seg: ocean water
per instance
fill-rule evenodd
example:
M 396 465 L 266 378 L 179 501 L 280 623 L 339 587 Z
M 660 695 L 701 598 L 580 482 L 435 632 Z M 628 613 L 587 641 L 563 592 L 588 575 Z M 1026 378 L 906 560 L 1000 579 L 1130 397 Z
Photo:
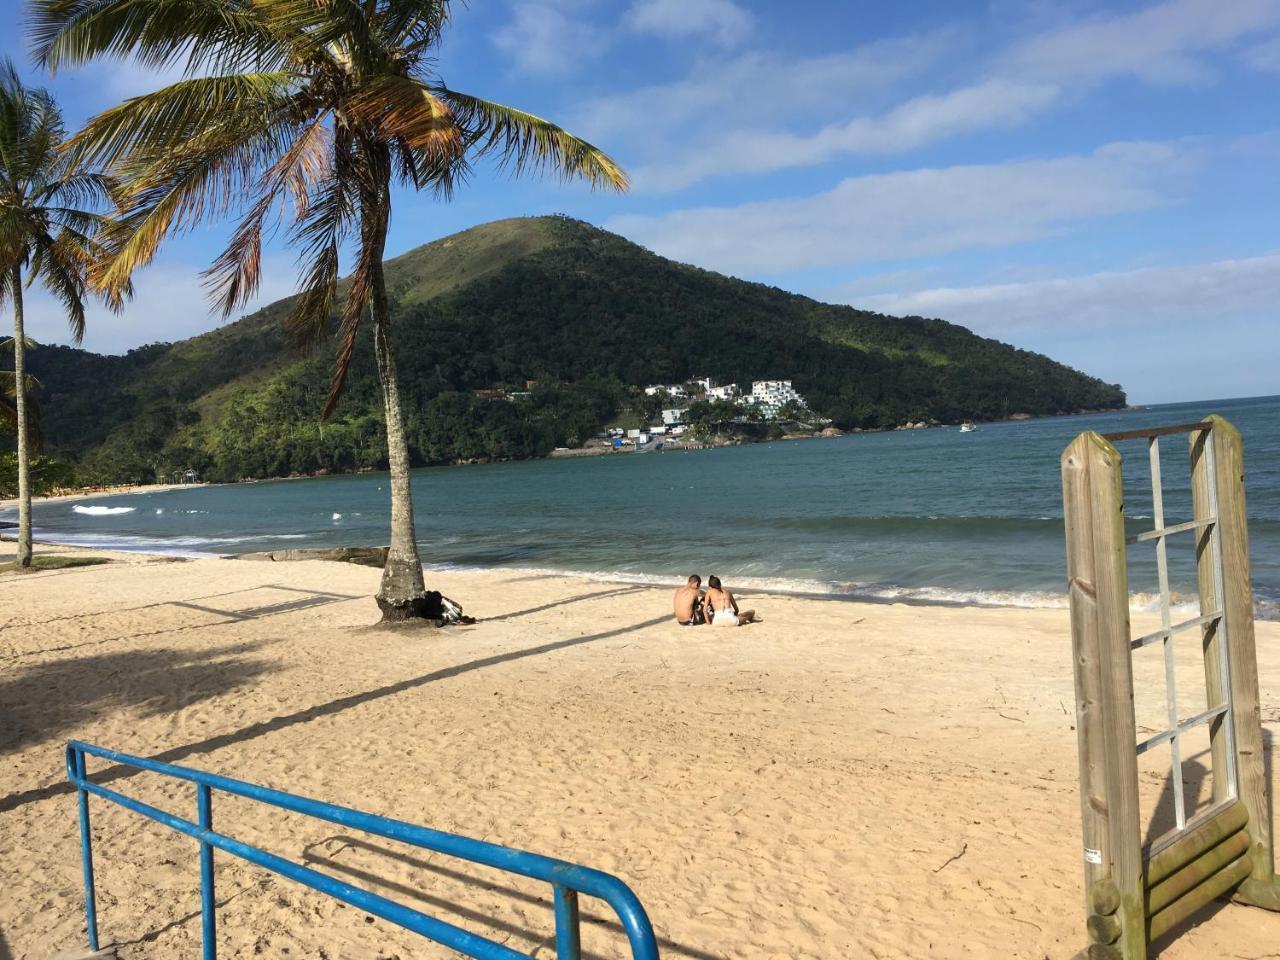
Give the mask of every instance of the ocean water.
M 1280 397 L 1158 405 L 1139 411 L 987 424 L 966 435 L 954 427 L 689 451 L 428 469 L 414 473 L 415 504 L 425 565 L 573 572 L 610 580 L 669 583 L 692 572 L 716 573 L 736 587 L 868 598 L 897 598 L 1029 606 L 1063 605 L 1065 580 L 1059 454 L 1077 433 L 1192 421 L 1213 411 L 1229 418 L 1244 434 L 1254 586 L 1263 610 L 1274 613 L 1280 600 Z M 209 487 L 36 505 L 33 518 L 40 538 L 94 546 L 191 554 L 231 554 L 275 548 L 386 543 L 389 507 L 385 473 Z M 1166 521 L 1190 519 L 1187 439 L 1177 436 L 1162 440 Z M 1146 444 L 1125 444 L 1127 514 L 1132 533 L 1152 525 Z M 1130 587 L 1140 608 L 1155 590 L 1154 547 L 1141 543 L 1130 548 Z M 1190 534 L 1169 540 L 1173 590 L 1182 595 L 1195 589 Z

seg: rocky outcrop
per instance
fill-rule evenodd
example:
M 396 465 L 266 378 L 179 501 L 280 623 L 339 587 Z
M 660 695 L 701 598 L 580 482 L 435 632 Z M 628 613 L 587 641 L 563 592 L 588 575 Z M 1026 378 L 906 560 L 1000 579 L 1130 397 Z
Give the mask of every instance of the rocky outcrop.
M 237 559 L 276 562 L 286 561 L 321 560 L 353 563 L 380 568 L 385 567 L 389 546 L 377 547 L 350 547 L 289 549 L 251 553 L 239 555 Z

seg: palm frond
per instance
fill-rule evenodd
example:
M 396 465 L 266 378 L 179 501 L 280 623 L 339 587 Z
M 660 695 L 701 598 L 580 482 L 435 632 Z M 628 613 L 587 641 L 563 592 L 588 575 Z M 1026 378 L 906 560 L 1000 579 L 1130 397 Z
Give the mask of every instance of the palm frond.
M 438 45 L 450 18 L 450 3 L 446 0 L 427 2 L 420 0 L 388 0 L 380 4 L 376 27 L 383 42 L 389 49 L 401 51 L 406 58 L 416 58 L 424 51 Z
M 322 115 L 301 131 L 283 155 L 262 177 L 257 187 L 259 197 L 237 228 L 226 248 L 204 273 L 206 287 L 225 318 L 249 301 L 260 286 L 261 246 L 268 219 L 286 192 L 293 196 L 295 221 L 305 217 L 310 200 L 310 192 L 330 174 L 331 160 L 326 151 L 331 139 L 325 124 L 326 117 Z
M 359 213 L 356 194 L 358 178 L 354 169 L 353 143 L 350 128 L 340 124 L 333 132 L 330 167 L 327 178 L 315 184 L 308 198 L 305 214 L 296 221 L 290 232 L 291 239 L 301 246 L 300 261 L 308 264 L 304 277 L 303 289 L 286 321 L 286 329 L 294 347 L 301 350 L 310 348 L 320 342 L 327 332 L 336 298 L 341 250 Z
M 340 263 L 340 242 L 335 238 L 330 242 L 312 250 L 306 261 L 307 265 L 304 275 L 301 289 L 285 322 L 286 331 L 294 348 L 300 350 L 309 349 L 323 338 L 336 300 Z
M 15 337 L 8 337 L 0 340 L 0 351 L 4 351 L 10 354 L 14 352 Z M 29 336 L 24 335 L 23 340 L 24 348 L 29 351 L 37 348 L 38 344 L 34 339 Z
M 377 246 L 369 235 L 371 231 L 367 227 L 356 267 L 348 279 L 348 288 L 338 332 L 339 344 L 331 377 L 330 386 L 321 415 L 322 420 L 329 419 L 343 394 L 363 316 L 371 296 L 374 270 L 378 265 Z
M 34 376 L 25 375 L 25 412 L 28 442 L 32 451 L 39 452 L 43 446 L 42 420 L 40 406 L 35 396 L 35 392 L 41 385 Z M 0 371 L 0 428 L 17 435 L 17 420 L 16 391 L 17 377 L 13 371 Z
M 451 199 L 458 188 L 470 178 L 472 169 L 464 151 L 451 158 L 438 155 L 428 155 L 414 149 L 402 141 L 394 141 L 390 144 L 397 179 L 417 190 L 428 189 L 438 198 L 446 201 Z
M 5 307 L 12 302 L 14 293 L 20 291 L 20 283 L 16 269 L 2 269 L 0 273 L 0 308 Z M 0 347 L 8 346 L 12 350 L 13 337 L 0 342 Z
M 449 160 L 457 157 L 464 148 L 462 131 L 456 123 L 448 106 L 426 85 L 410 77 L 393 74 L 381 74 L 366 81 L 347 102 L 346 107 L 349 116 L 357 122 L 374 127 L 383 141 L 398 140 L 423 155 Z
M 105 238 L 114 253 L 94 271 L 94 288 L 115 297 L 136 270 L 150 263 L 164 238 L 173 232 L 184 231 L 213 216 L 224 214 L 247 197 L 253 197 L 261 170 L 297 130 L 295 123 L 247 107 L 239 113 L 232 111 L 219 123 L 194 135 L 165 154 L 130 159 L 119 166 L 129 184 L 122 198 L 120 210 Z
M 167 152 L 178 149 L 194 136 L 214 140 L 215 134 L 228 135 L 238 125 L 258 129 L 283 119 L 298 106 L 289 96 L 295 92 L 292 73 L 272 72 L 195 78 L 179 81 L 154 92 L 128 100 L 93 117 L 66 146 L 78 164 L 119 165 L 122 160 L 134 165 L 161 160 Z
M 231 64 L 263 69 L 283 64 L 288 58 L 287 45 L 269 29 L 261 12 L 264 4 L 239 0 L 33 0 L 29 4 L 29 29 L 35 59 L 52 72 L 99 58 L 130 59 L 154 70 L 180 65 L 191 74 L 205 69 L 220 70 Z
M 93 211 L 70 207 L 53 207 L 47 206 L 42 208 L 50 228 L 60 228 L 73 231 L 87 238 L 96 237 L 111 224 L 108 216 Z
M 530 113 L 437 86 L 432 90 L 451 110 L 458 125 L 464 132 L 476 156 L 496 155 L 500 165 L 508 166 L 516 173 L 549 170 L 565 179 L 583 178 L 594 186 L 624 191 L 629 187 L 628 177 L 619 165 L 602 151 L 547 120 Z
M 301 291 L 286 322 L 286 330 L 295 349 L 306 350 L 318 344 L 326 336 L 336 300 L 339 276 L 341 248 L 354 218 L 354 204 L 340 178 L 335 175 L 323 192 L 313 199 L 308 215 L 294 231 L 295 236 L 304 242 L 304 250 L 299 259 L 306 264 Z
M 46 235 L 37 239 L 31 270 L 32 280 L 39 278 L 46 290 L 60 302 L 66 315 L 74 344 L 82 343 L 85 331 L 85 302 L 87 291 L 86 274 L 91 266 L 87 251 L 68 237 L 53 237 Z
M 65 130 L 60 112 L 49 93 L 42 89 L 26 87 L 12 62 L 5 60 L 0 65 L 0 182 L 11 192 L 25 194 L 59 173 L 58 151 L 65 136 Z
M 371 14 L 376 14 L 377 3 L 362 0 L 260 0 L 261 18 L 273 35 L 287 41 L 293 61 L 303 63 L 318 60 L 334 60 L 347 63 L 358 72 L 370 73 L 385 65 L 385 48 L 379 42 L 372 28 Z
M 54 205 L 63 210 L 87 205 L 99 208 L 110 206 L 118 202 L 120 190 L 119 181 L 115 177 L 99 172 L 68 169 L 63 176 L 50 180 L 43 185 L 38 194 L 33 195 L 33 200 L 48 208 Z
M 25 204 L 0 203 L 0 273 L 7 275 L 12 269 L 24 267 L 30 258 L 32 236 L 45 228 L 44 218 Z M 0 305 L 6 300 L 4 294 L 0 290 Z

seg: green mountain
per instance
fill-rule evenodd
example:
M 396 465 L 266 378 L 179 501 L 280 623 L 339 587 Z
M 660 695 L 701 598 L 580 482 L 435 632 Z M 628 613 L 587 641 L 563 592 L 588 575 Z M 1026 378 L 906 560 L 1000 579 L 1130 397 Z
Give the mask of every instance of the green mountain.
M 492 222 L 418 248 L 387 263 L 412 455 L 418 463 L 542 455 L 555 446 L 580 442 L 633 399 L 632 386 L 708 375 L 720 382 L 789 378 L 814 409 L 843 428 L 882 428 L 927 418 L 950 422 L 1123 406 L 1124 391 L 1031 352 L 1019 350 L 938 319 L 896 318 L 835 305 L 669 261 L 604 230 L 559 216 Z M 221 480 L 381 466 L 381 413 L 369 344 L 359 348 L 346 395 L 333 420 L 319 424 L 332 350 L 301 356 L 290 351 L 280 323 L 290 307 L 287 299 L 206 334 L 178 343 L 149 345 L 115 357 L 50 345 L 31 351 L 29 366 L 42 383 L 46 451 L 81 464 L 85 475 L 107 480 L 138 480 L 190 466 Z M 534 380 L 529 397 L 513 402 L 478 396 L 474 391 L 498 387 L 521 391 Z

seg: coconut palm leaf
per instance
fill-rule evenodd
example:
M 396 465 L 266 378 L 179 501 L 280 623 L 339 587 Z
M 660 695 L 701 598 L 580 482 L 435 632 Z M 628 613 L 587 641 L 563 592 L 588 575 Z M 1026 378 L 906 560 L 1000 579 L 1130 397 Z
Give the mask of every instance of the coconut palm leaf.
M 13 371 L 0 371 L 0 432 L 16 435 L 18 419 L 16 397 L 16 377 Z M 42 432 L 40 407 L 34 395 L 41 384 L 28 374 L 25 378 L 26 386 L 26 405 L 25 416 L 27 427 L 27 442 L 32 453 L 39 453 L 43 448 L 44 437 Z
M 553 123 L 530 113 L 438 86 L 434 92 L 451 108 L 456 123 L 465 132 L 475 155 L 496 155 L 500 163 L 511 166 L 516 173 L 551 171 L 564 179 L 585 179 L 594 186 L 625 190 L 630 185 L 627 176 L 618 164 L 591 144 L 572 135 Z
M 157 70 L 180 66 L 190 71 L 217 70 L 226 65 L 248 62 L 261 65 L 282 60 L 283 54 L 273 34 L 264 25 L 260 5 L 242 0 L 161 0 L 151 3 L 139 3 L 134 0 L 56 0 L 32 6 L 28 24 L 38 61 L 50 71 L 102 57 L 128 59 Z

